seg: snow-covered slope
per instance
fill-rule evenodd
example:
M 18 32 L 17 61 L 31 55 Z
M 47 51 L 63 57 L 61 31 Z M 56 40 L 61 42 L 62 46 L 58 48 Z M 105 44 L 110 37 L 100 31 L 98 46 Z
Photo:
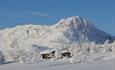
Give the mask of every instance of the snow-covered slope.
M 5 59 L 8 60 L 15 60 L 20 61 L 16 59 L 24 55 L 24 57 L 29 58 L 30 58 L 37 55 L 33 53 L 39 53 L 39 51 L 44 49 L 51 48 L 56 48 L 69 47 L 78 42 L 82 43 L 85 42 L 94 42 L 98 44 L 99 43 L 103 43 L 108 40 L 110 42 L 111 42 L 115 39 L 112 36 L 100 30 L 95 27 L 87 20 L 78 16 L 74 16 L 74 17 L 65 18 L 60 20 L 59 22 L 55 24 L 50 26 L 32 25 L 31 24 L 29 25 L 17 26 L 13 28 L 9 28 L 1 30 L 0 31 L 0 51 L 2 51 L 5 56 Z M 34 46 L 37 46 L 38 52 L 33 51 L 37 48 Z

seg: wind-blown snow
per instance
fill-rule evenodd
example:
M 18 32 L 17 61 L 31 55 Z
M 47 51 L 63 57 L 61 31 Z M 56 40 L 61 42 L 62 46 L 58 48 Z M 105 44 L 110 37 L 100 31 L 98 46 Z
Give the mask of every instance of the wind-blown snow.
M 5 58 L 6 61 L 18 61 L 21 63 L 34 63 L 40 61 L 40 52 L 49 48 L 55 48 L 59 49 L 64 48 L 69 48 L 73 56 L 70 60 L 70 63 L 86 61 L 92 61 L 100 59 L 98 58 L 111 57 L 109 56 L 113 57 L 115 54 L 115 44 L 113 36 L 110 35 L 100 30 L 95 27 L 87 20 L 78 16 L 74 16 L 74 17 L 65 18 L 59 21 L 57 24 L 49 26 L 33 25 L 30 24 L 30 25 L 17 26 L 13 28 L 9 28 L 1 30 L 0 31 L 0 50 L 3 54 Z

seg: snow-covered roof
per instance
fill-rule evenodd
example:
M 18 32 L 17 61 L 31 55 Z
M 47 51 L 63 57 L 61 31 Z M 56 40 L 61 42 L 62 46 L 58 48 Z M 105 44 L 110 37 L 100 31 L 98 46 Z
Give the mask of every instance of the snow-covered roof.
M 48 49 L 39 53 L 42 54 L 51 53 L 51 52 L 56 50 L 53 49 Z
M 39 53 L 42 54 L 51 53 L 53 51 L 59 51 L 57 52 L 61 51 L 61 53 L 65 53 L 70 51 L 66 50 L 63 50 L 59 49 L 48 49 Z
M 68 50 L 64 50 L 60 53 L 64 53 L 69 52 Z

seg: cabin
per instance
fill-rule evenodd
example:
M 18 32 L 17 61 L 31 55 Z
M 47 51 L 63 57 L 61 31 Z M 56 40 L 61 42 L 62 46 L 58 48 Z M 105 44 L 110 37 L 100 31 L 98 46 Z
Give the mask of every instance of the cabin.
M 40 54 L 42 59 L 50 59 L 54 57 L 55 57 L 55 50 L 49 49 L 48 50 L 42 51 Z
M 71 58 L 71 53 L 70 52 L 65 50 L 66 51 L 62 51 L 61 54 L 61 58 Z

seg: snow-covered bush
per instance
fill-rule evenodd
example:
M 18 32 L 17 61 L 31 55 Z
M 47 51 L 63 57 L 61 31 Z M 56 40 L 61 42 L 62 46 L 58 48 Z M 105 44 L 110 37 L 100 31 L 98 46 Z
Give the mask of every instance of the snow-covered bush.
M 24 51 L 26 52 L 20 52 L 20 57 L 18 59 L 19 62 L 22 63 L 31 63 L 31 60 L 33 56 L 33 53 L 28 51 Z
M 40 57 L 40 53 L 37 53 L 40 51 L 36 52 L 35 50 L 31 49 L 30 51 L 22 50 L 18 52 L 20 55 L 18 59 L 19 62 L 22 63 L 35 63 L 41 60 Z M 36 48 L 36 50 L 37 50 L 37 49 Z
M 82 49 L 81 45 L 78 43 L 74 44 L 73 44 L 69 50 L 71 51 L 72 55 L 79 53 Z
M 55 53 L 53 58 L 51 58 L 51 60 L 52 62 L 57 60 L 58 59 L 62 58 L 61 57 L 61 51 L 63 51 L 56 48 L 55 49 Z
M 107 42 L 109 41 L 107 41 L 103 44 L 97 44 L 94 42 L 85 42 L 73 44 L 70 49 L 73 56 L 72 57 L 71 59 L 70 57 L 70 63 L 76 63 L 84 61 L 92 60 L 96 60 L 106 57 L 110 57 L 111 55 L 115 55 L 115 42 L 111 43 L 111 44 Z
M 57 58 L 51 58 L 51 62 L 56 62 L 57 60 Z
M 0 50 L 0 64 L 4 63 L 5 62 L 5 58 L 2 52 Z
M 69 61 L 71 62 L 69 63 L 80 63 L 82 60 L 82 56 L 81 58 L 79 54 L 74 54 L 76 55 L 72 56 L 72 59 L 71 57 Z
M 114 56 L 115 54 L 115 40 L 112 44 L 112 50 Z

